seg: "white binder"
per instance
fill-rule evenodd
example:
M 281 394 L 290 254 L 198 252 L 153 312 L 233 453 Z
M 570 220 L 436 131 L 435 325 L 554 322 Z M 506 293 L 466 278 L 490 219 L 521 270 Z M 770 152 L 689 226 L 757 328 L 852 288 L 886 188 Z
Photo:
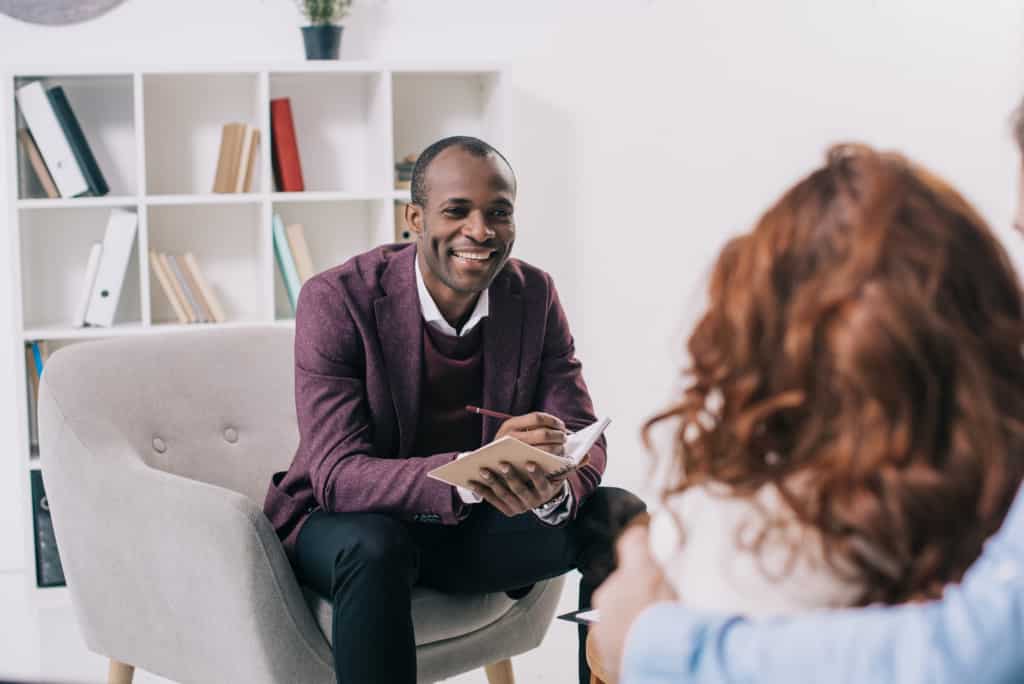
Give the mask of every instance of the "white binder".
M 137 215 L 133 212 L 120 209 L 112 209 L 103 242 L 100 263 L 93 286 L 85 321 L 86 325 L 110 327 L 113 323 L 123 283 L 132 252 L 137 225 Z
M 102 244 L 97 242 L 92 245 L 88 259 L 83 287 L 73 323 L 74 326 L 81 327 L 85 325 L 85 320 L 91 299 L 91 295 L 96 278 L 102 253 Z
M 53 180 L 62 197 L 74 197 L 89 192 L 89 186 L 78 164 L 72 149 L 54 112 L 41 81 L 35 81 L 17 89 L 16 96 L 20 109 Z

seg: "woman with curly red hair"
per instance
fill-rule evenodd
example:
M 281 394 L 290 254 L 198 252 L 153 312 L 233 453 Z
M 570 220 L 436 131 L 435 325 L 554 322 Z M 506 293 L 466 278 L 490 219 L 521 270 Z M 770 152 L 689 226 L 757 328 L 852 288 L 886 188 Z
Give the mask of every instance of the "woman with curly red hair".
M 651 547 L 682 602 L 693 608 L 761 615 L 880 602 L 894 603 L 938 597 L 945 584 L 958 581 L 1004 517 L 1024 475 L 1024 302 L 1009 259 L 979 214 L 946 182 L 902 156 L 856 144 L 830 148 L 825 164 L 789 190 L 748 233 L 732 240 L 723 251 L 712 274 L 709 305 L 688 342 L 691 363 L 682 400 L 647 424 L 675 421 L 674 455 L 663 511 L 651 520 Z

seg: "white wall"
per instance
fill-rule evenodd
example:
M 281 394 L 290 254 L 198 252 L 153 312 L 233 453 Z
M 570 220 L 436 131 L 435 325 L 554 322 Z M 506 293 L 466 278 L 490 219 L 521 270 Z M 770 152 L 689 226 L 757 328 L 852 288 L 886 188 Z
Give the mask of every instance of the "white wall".
M 346 57 L 486 57 L 510 60 L 511 111 L 506 149 L 520 177 L 518 254 L 550 270 L 560 285 L 599 412 L 615 417 L 608 482 L 640 486 L 649 461 L 636 439 L 639 424 L 668 398 L 682 360 L 682 335 L 700 307 L 700 284 L 718 247 L 728 235 L 747 228 L 772 199 L 820 160 L 827 142 L 851 138 L 902 149 L 948 177 L 971 198 L 1008 241 L 1016 161 L 1006 129 L 1007 115 L 1024 88 L 1021 76 L 1024 12 L 1013 0 L 590 0 L 359 0 L 344 37 Z M 196 62 L 301 58 L 301 43 L 290 0 L 131 0 L 101 19 L 69 28 L 32 27 L 0 16 L 0 47 L 4 64 L 75 61 Z M 14 443 L 0 441 L 0 548 L 17 524 L 9 484 L 16 475 Z M 0 334 L 0 388 L 11 382 L 13 352 L 6 334 Z M 0 437 L 14 434 L 9 393 L 0 392 Z M 0 278 L 0 326 L 11 326 L 9 279 Z M 0 269 L 7 274 L 10 255 L 0 252 Z M 1021 244 L 1011 244 L 1015 257 L 1024 257 Z

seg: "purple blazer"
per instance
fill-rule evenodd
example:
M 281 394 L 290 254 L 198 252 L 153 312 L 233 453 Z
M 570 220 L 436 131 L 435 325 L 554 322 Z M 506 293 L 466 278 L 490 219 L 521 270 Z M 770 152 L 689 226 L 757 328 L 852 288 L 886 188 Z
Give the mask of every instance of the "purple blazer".
M 263 507 L 290 555 L 304 519 L 315 509 L 337 512 L 378 512 L 408 520 L 455 525 L 470 512 L 451 486 L 427 477 L 425 473 L 453 459 L 457 453 L 411 454 L 417 425 L 422 367 L 422 320 L 414 273 L 415 244 L 382 246 L 313 277 L 303 286 L 298 300 L 295 329 L 295 394 L 300 443 L 289 469 L 274 475 Z M 490 311 L 484 330 L 483 406 L 515 415 L 541 410 L 560 417 L 572 431 L 596 420 L 565 315 L 549 274 L 512 258 L 489 287 Z M 604 438 L 590 452 L 589 464 L 570 477 L 575 509 L 598 485 L 607 460 Z M 492 441 L 501 421 L 483 417 L 483 443 Z

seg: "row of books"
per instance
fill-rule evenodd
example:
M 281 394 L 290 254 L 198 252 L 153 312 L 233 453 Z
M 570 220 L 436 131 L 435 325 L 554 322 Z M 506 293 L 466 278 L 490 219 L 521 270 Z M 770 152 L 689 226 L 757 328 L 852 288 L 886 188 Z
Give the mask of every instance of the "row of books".
M 113 325 L 123 283 L 131 256 L 137 229 L 137 216 L 134 212 L 121 209 L 112 209 L 110 213 L 103 241 L 92 244 L 88 258 L 83 286 L 73 322 L 76 327 L 92 326 L 108 327 Z
M 39 385 L 44 366 L 50 355 L 49 343 L 45 341 L 34 341 L 25 344 L 24 349 L 28 407 L 28 419 L 30 450 L 31 456 L 37 456 L 39 452 L 37 406 L 39 391 Z
M 150 250 L 149 255 L 150 266 L 166 297 L 171 304 L 179 323 L 219 323 L 225 320 L 224 310 L 214 290 L 204 276 L 197 260 L 191 252 L 180 255 L 168 254 Z
M 294 313 L 301 287 L 315 272 L 303 226 L 299 223 L 285 226 L 279 214 L 275 213 L 273 217 L 272 233 L 274 251 L 292 310 Z
M 63 88 L 59 86 L 44 88 L 42 81 L 34 81 L 16 89 L 16 98 L 22 117 L 27 127 L 19 129 L 17 135 L 26 156 L 46 196 L 50 198 L 107 195 L 109 187 L 99 167 Z
M 37 467 L 30 470 L 30 486 L 33 502 L 33 532 L 37 587 L 65 585 L 65 580 L 43 486 L 41 471 Z M 51 351 L 48 341 L 33 341 L 24 345 L 28 409 L 28 420 L 30 451 L 31 457 L 39 457 L 38 402 L 40 381 L 44 366 L 48 360 Z
M 217 165 L 213 188 L 213 193 L 230 193 L 251 192 L 256 159 L 259 146 L 260 133 L 258 129 L 248 124 L 236 122 L 223 125 Z
M 215 193 L 251 192 L 254 176 L 255 160 L 259 145 L 260 131 L 247 123 L 233 122 L 223 125 L 218 160 L 213 189 Z M 270 103 L 271 143 L 272 165 L 276 190 L 284 192 L 300 192 L 305 190 L 290 98 L 273 98 Z

